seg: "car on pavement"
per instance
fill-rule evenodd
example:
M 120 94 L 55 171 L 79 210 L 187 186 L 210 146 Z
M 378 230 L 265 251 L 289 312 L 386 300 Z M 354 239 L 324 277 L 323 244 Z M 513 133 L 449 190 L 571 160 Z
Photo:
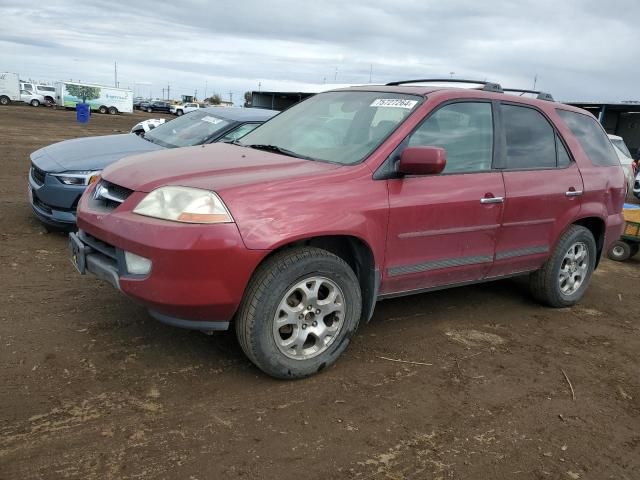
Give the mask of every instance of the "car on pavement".
M 21 101 L 30 105 L 36 107 L 40 106 L 41 104 L 45 104 L 45 97 L 39 94 L 35 94 L 30 91 L 24 90 L 20 90 L 20 99 Z
M 179 116 L 199 109 L 200 105 L 197 103 L 184 103 L 186 104 L 174 105 L 170 105 L 170 113 Z
M 619 160 L 624 170 L 628 185 L 629 192 L 632 191 L 636 174 L 635 167 L 635 163 L 623 138 L 619 136 L 609 134 L 608 136 L 613 145 Z
M 78 231 L 68 238 L 72 259 L 80 273 L 92 273 L 147 307 L 153 317 L 170 325 L 204 331 L 233 328 L 247 357 L 267 374 L 285 379 L 309 376 L 332 365 L 348 345 L 360 323 L 369 321 L 378 300 L 525 274 L 529 275 L 532 296 L 550 307 L 570 307 L 582 298 L 603 252 L 621 235 L 625 189 L 624 173 L 602 126 L 587 111 L 557 103 L 546 93 L 534 98 L 508 94 L 497 83 L 475 82 L 480 88 L 453 88 L 424 80 L 348 88 L 321 93 L 293 106 L 234 143 L 161 151 L 133 156 L 108 167 L 82 197 L 78 207 Z
M 50 145 L 32 153 L 28 184 L 32 211 L 48 230 L 67 230 L 75 228 L 77 202 L 87 186 L 96 179 L 103 168 L 129 155 L 146 152 L 218 142 L 234 141 L 278 113 L 271 110 L 228 108 L 217 108 L 211 107 L 161 124 L 157 121 L 142 122 L 133 128 L 142 128 L 143 132 L 72 139 Z
M 169 102 L 161 101 L 153 101 L 148 103 L 143 107 L 140 108 L 150 113 L 155 112 L 161 112 L 170 113 L 170 109 L 171 105 Z

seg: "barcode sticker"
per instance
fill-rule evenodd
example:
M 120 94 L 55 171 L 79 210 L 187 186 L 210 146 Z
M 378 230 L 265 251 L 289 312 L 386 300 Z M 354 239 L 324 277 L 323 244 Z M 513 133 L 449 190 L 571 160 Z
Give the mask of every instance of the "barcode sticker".
M 370 107 L 382 107 L 397 108 L 412 109 L 418 102 L 417 100 L 397 99 L 376 99 L 371 103 Z

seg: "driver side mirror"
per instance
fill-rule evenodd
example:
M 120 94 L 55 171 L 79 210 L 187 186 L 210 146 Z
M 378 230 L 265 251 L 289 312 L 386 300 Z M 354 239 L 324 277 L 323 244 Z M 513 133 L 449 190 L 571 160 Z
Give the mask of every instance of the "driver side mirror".
M 441 147 L 427 146 L 416 146 L 405 148 L 401 155 L 398 170 L 401 173 L 408 175 L 425 175 L 440 174 L 446 166 L 447 154 L 445 149 Z

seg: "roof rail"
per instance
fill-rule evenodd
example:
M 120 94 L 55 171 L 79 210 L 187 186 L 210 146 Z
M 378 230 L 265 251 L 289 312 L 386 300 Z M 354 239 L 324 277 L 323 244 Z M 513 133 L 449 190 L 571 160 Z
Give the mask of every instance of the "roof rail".
M 513 92 L 515 93 L 519 92 L 523 94 L 526 93 L 532 94 L 536 94 L 537 96 L 536 98 L 540 100 L 551 101 L 555 101 L 552 95 L 548 93 L 539 91 L 523 89 L 518 89 L 506 88 L 502 90 L 505 92 Z
M 482 80 L 454 79 L 448 78 L 450 79 L 423 79 L 407 80 L 391 82 L 386 84 L 388 86 L 399 86 L 404 84 L 419 83 L 455 83 L 476 84 L 483 85 L 482 90 L 499 93 L 503 92 L 501 85 L 496 83 Z

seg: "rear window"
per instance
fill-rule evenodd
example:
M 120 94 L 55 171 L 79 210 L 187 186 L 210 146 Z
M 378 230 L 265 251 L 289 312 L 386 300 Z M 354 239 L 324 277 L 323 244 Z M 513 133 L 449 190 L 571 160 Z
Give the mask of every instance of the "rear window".
M 595 118 L 591 116 L 565 110 L 557 109 L 559 115 L 572 132 L 593 164 L 597 166 L 614 166 L 619 165 L 619 161 L 612 144 L 602 128 Z

